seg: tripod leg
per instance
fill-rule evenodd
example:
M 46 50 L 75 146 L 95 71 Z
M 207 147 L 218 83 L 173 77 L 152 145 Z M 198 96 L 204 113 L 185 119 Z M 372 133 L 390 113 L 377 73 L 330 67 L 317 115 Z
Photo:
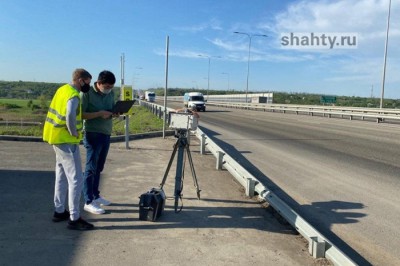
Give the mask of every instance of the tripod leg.
M 197 198 L 200 199 L 200 191 L 201 191 L 198 184 L 197 177 L 196 175 L 194 166 L 192 158 L 189 147 L 189 145 L 186 145 L 187 156 L 188 156 L 190 166 L 194 183 L 195 188 L 196 186 Z
M 174 148 L 171 156 L 166 170 L 164 176 L 160 185 L 161 190 L 162 189 L 166 181 L 169 171 L 174 159 L 178 146 L 179 138 L 175 144 L 174 143 Z
M 179 198 L 181 198 L 182 186 L 182 177 L 183 169 L 184 151 L 185 143 L 182 139 L 177 142 L 178 144 L 179 142 L 178 149 L 177 165 L 176 169 L 175 186 L 175 190 L 174 194 L 175 200 L 174 206 L 175 208 L 175 212 L 178 212 L 178 206 Z

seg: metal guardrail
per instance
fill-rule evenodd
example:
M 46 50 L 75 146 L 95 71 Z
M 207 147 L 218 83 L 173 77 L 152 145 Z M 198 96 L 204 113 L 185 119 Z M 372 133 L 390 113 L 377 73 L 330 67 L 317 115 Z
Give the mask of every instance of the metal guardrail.
M 155 103 L 148 102 L 140 100 L 139 103 L 142 106 L 146 107 L 149 111 L 155 115 L 160 119 L 163 119 L 164 110 L 164 106 L 159 105 Z M 167 113 L 167 114 L 172 111 L 175 109 L 167 107 L 166 109 Z M 169 116 L 167 115 L 166 118 L 169 119 Z M 167 124 L 169 124 L 169 121 L 166 121 Z
M 207 105 L 211 105 L 230 108 L 238 108 L 250 110 L 276 112 L 285 113 L 304 114 L 313 116 L 316 115 L 330 118 L 332 117 L 347 118 L 351 120 L 358 118 L 359 120 L 372 119 L 379 123 L 382 122 L 389 122 L 393 121 L 400 122 L 400 110 L 396 109 L 361 108 L 353 107 L 320 106 L 300 105 L 287 105 L 265 104 L 238 103 L 216 102 L 207 102 Z
M 268 112 L 291 113 L 299 115 L 303 115 L 318 116 L 332 118 L 340 118 L 353 120 L 354 119 L 365 120 L 369 119 L 378 123 L 385 122 L 393 122 L 400 123 L 400 109 L 376 108 L 345 107 L 339 106 L 330 106 L 308 105 L 277 104 L 261 103 L 222 102 L 219 102 L 210 100 L 205 104 L 229 108 L 236 108 Z M 175 97 L 168 97 L 168 101 L 182 102 L 181 97 Z
M 266 201 L 296 230 L 309 242 L 309 253 L 315 258 L 327 258 L 336 265 L 345 266 L 358 265 L 353 261 L 334 245 L 325 237 L 270 190 L 238 163 L 205 134 L 198 127 L 194 134 L 200 141 L 200 153 L 205 154 L 206 147 L 216 158 L 216 169 L 220 170 L 224 168 L 245 188 L 247 196 L 253 196 L 257 193 L 260 198 Z M 161 118 L 163 117 L 162 113 L 165 108 L 156 104 L 143 102 L 141 105 L 145 106 L 151 110 Z M 174 110 L 167 107 L 167 112 Z

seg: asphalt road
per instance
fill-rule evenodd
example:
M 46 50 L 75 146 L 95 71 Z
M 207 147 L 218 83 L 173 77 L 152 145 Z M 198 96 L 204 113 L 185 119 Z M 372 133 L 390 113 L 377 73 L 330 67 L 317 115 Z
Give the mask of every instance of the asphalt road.
M 215 157 L 209 153 L 202 156 L 199 151 L 199 144 L 194 137 L 191 141 L 192 154 L 202 198 L 198 201 L 189 168 L 189 163 L 186 164 L 183 197 L 178 206 L 184 206 L 181 212 L 175 214 L 173 196 L 176 168 L 176 158 L 171 168 L 164 187 L 167 198 L 163 215 L 155 222 L 139 220 L 139 196 L 150 188 L 159 186 L 171 156 L 176 139 L 172 137 L 165 138 L 155 137 L 134 140 L 129 143 L 130 149 L 126 149 L 125 142 L 112 143 L 101 179 L 100 189 L 103 196 L 112 201 L 112 205 L 104 207 L 107 212 L 103 215 L 96 215 L 82 211 L 81 215 L 96 226 L 94 230 L 83 232 L 67 230 L 66 222 L 54 223 L 50 220 L 54 212 L 53 202 L 55 156 L 51 146 L 43 142 L 0 141 L 0 201 L 3 205 L 0 209 L 0 265 L 49 265 L 66 266 L 83 265 L 87 266 L 110 265 L 114 266 L 137 265 L 166 265 L 216 266 L 227 265 L 286 265 L 290 266 L 317 265 L 331 265 L 325 260 L 316 260 L 308 254 L 307 242 L 289 226 L 278 222 L 270 207 L 244 195 L 244 190 L 227 171 L 219 171 L 215 169 Z M 81 145 L 81 154 L 84 161 L 86 151 Z
M 338 247 L 360 265 L 400 265 L 400 235 L 397 227 L 400 216 L 400 199 L 399 195 L 400 183 L 399 173 L 400 125 L 395 125 L 308 116 L 218 108 L 209 105 L 206 113 L 200 113 L 200 124 L 207 135 L 210 136 L 253 174 L 262 181 L 280 197 Z

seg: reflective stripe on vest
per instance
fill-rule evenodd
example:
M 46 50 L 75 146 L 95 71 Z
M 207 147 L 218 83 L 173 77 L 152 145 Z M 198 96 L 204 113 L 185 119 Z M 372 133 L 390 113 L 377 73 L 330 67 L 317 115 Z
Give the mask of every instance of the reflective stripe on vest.
M 63 127 L 67 128 L 66 125 L 66 116 L 61 115 L 54 109 L 50 107 L 48 111 L 50 113 L 54 115 L 57 119 L 54 119 L 48 116 L 51 116 L 49 113 L 47 117 L 46 118 L 46 122 L 52 123 L 54 127 Z M 82 120 L 77 119 L 79 118 L 78 116 L 80 112 L 79 108 L 77 112 L 77 117 L 76 126 L 77 130 L 81 130 L 82 128 Z M 58 122 L 61 121 L 62 121 L 62 123 Z

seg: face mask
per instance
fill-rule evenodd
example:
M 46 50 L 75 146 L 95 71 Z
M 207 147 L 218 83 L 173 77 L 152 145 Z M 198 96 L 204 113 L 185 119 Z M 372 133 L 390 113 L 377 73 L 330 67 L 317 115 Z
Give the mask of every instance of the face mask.
M 104 94 L 109 94 L 111 91 L 111 89 L 100 89 L 100 91 Z
M 90 84 L 88 84 L 84 82 L 84 84 L 85 85 L 81 86 L 81 92 L 86 93 L 90 90 Z

